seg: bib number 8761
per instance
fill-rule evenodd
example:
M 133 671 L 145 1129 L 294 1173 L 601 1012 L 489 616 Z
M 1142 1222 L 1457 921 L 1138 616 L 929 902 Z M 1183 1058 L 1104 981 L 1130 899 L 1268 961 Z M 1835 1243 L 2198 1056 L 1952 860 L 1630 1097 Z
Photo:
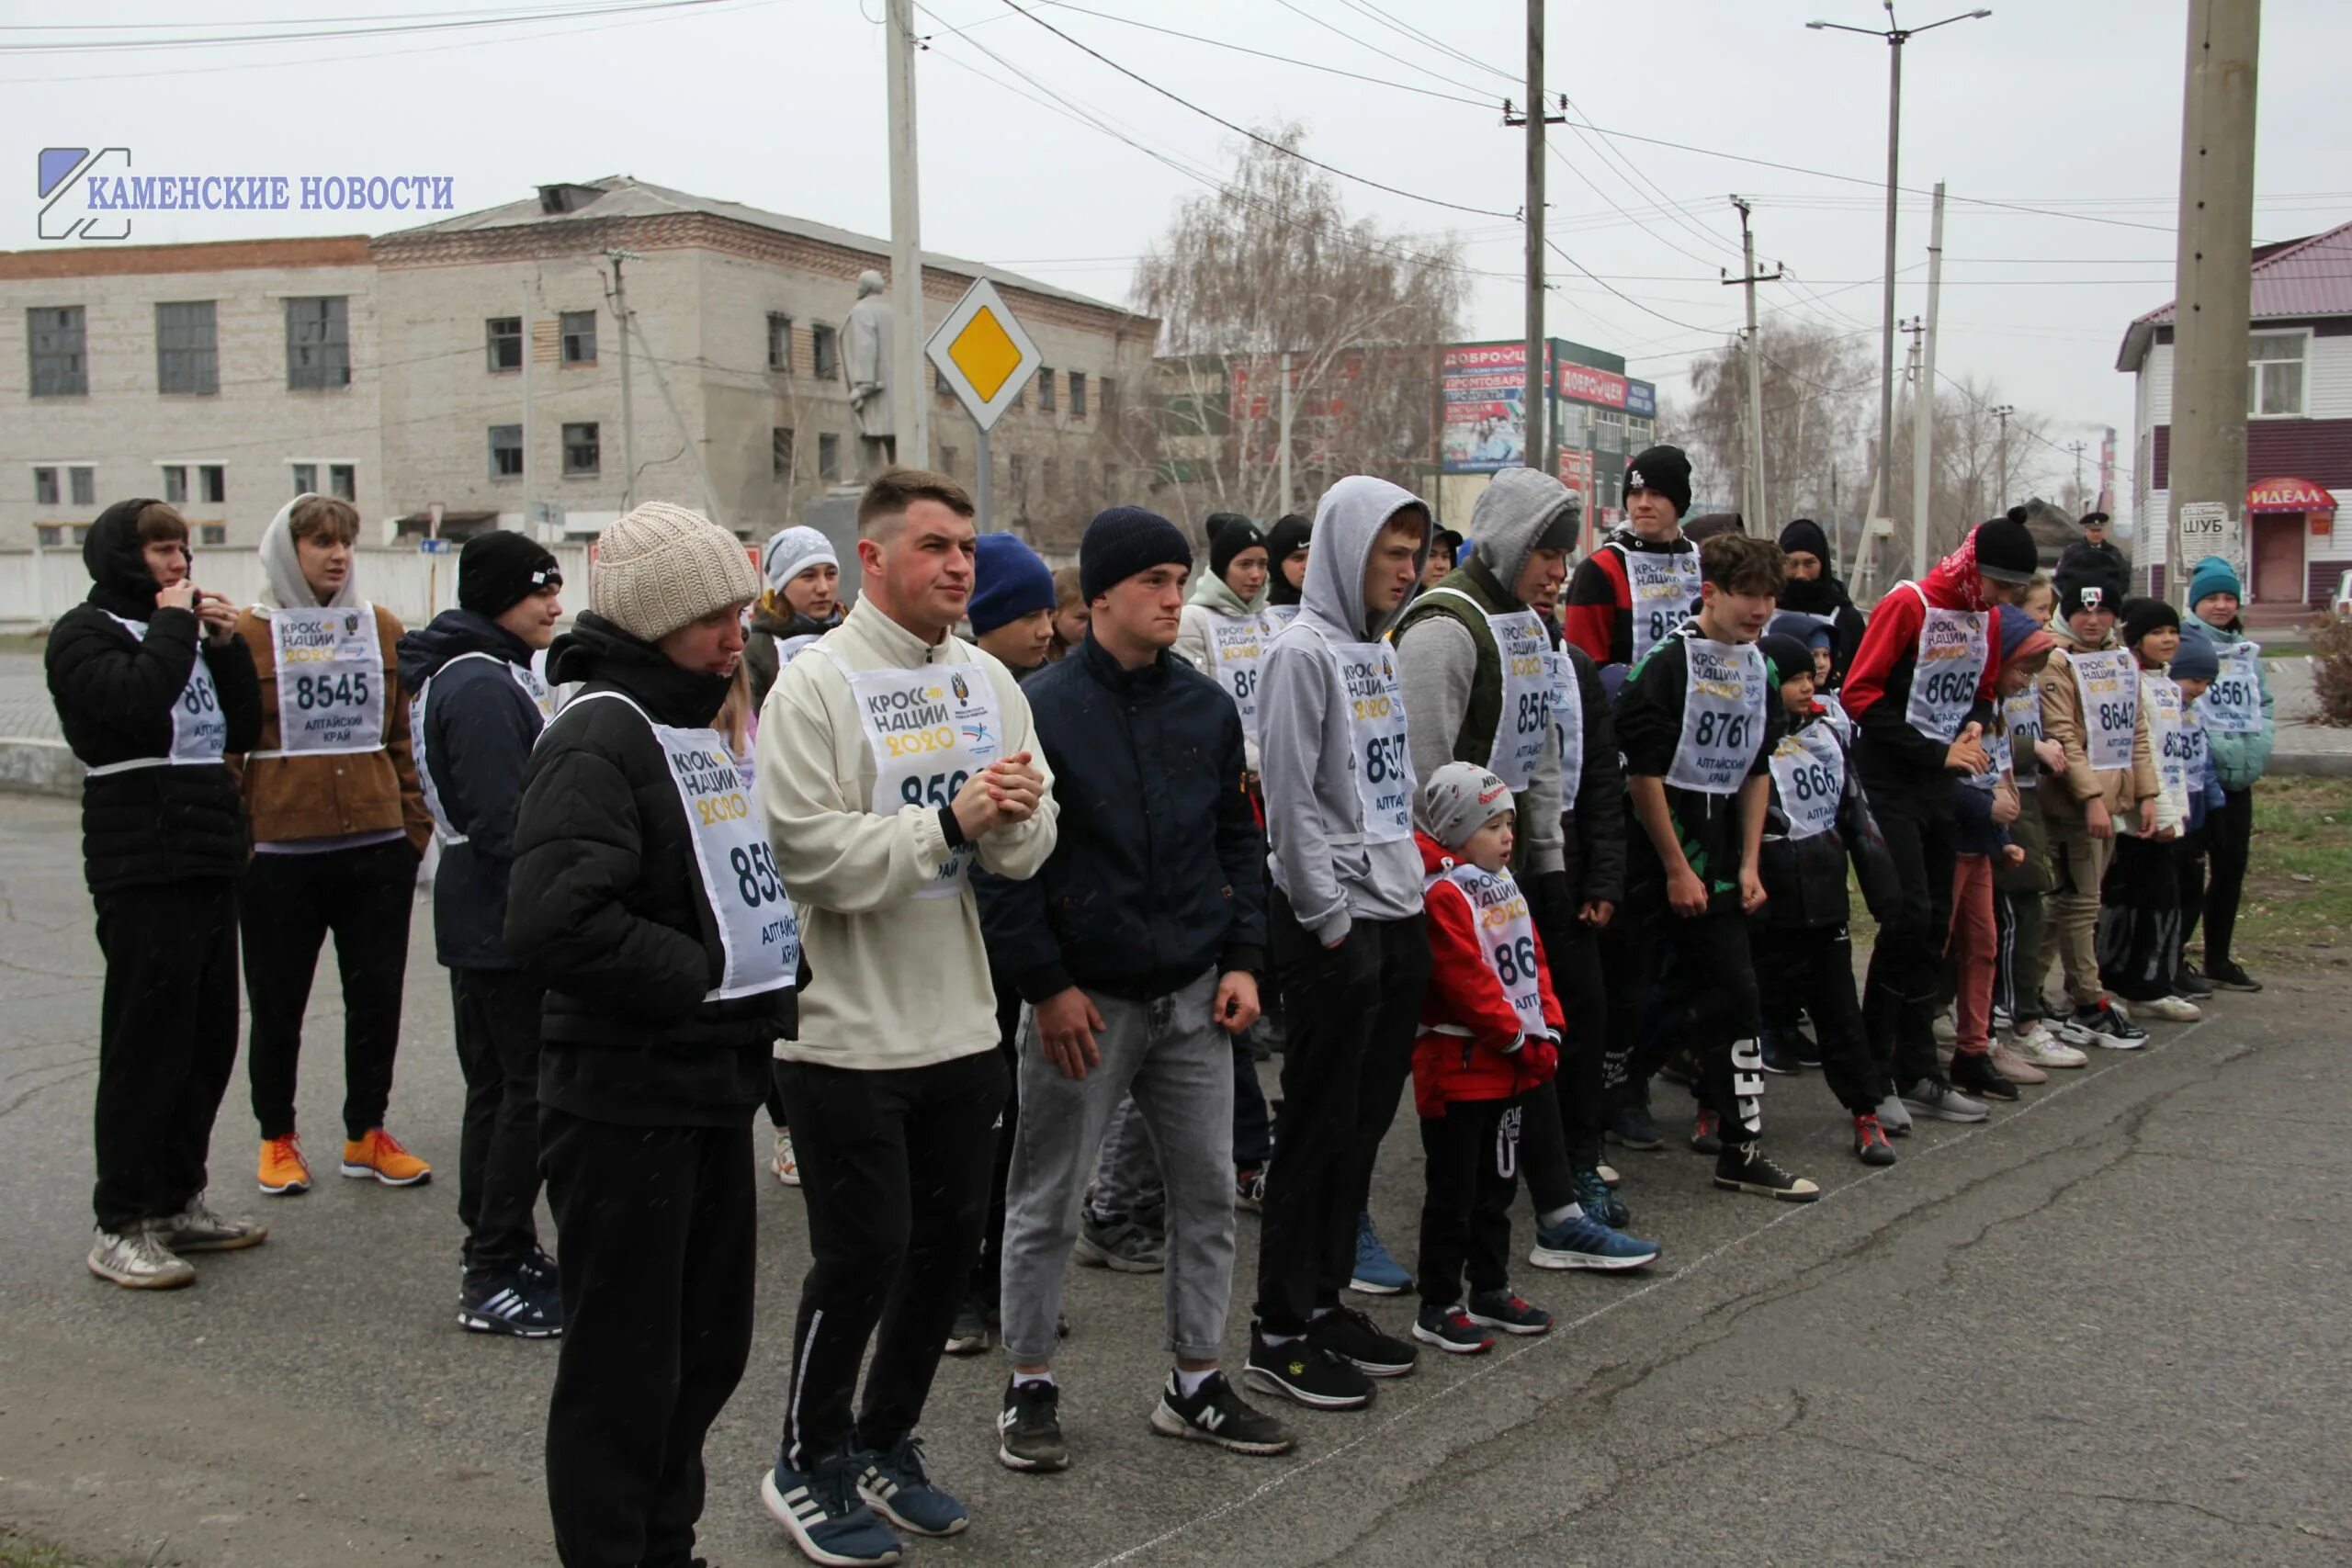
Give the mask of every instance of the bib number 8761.
M 900 787 L 902 799 L 909 805 L 937 808 L 948 807 L 971 776 L 967 770 L 958 770 L 952 773 L 939 773 L 926 776 L 915 775 L 902 779 Z
M 1698 716 L 1695 739 L 1697 745 L 1703 747 L 1721 746 L 1727 750 L 1739 749 L 1750 743 L 1749 722 L 1751 716 L 1744 713 L 1722 714 L 1703 710 Z

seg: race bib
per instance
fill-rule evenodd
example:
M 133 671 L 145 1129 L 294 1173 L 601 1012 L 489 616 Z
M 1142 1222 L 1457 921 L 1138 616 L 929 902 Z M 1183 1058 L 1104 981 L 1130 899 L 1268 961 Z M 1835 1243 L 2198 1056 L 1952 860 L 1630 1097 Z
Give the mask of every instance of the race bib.
M 1685 638 L 1687 677 L 1681 739 L 1666 777 L 1669 784 L 1711 795 L 1726 795 L 1737 793 L 1756 758 L 1764 733 L 1767 694 L 1770 689 L 1764 655 L 1753 645 L 1729 645 L 1693 637 Z
M 1924 592 L 1915 583 L 1905 583 L 1921 600 L 1926 611 L 1917 641 L 1905 719 L 1917 731 L 1931 739 L 1947 744 L 1956 739 L 1973 705 L 1990 651 L 1988 614 L 1927 605 Z
M 2204 793 L 2211 737 L 2203 716 L 2195 705 L 2183 703 L 2182 732 L 2185 738 L 2184 754 L 2188 792 L 2193 796 Z
M 1224 689 L 1236 705 L 1246 737 L 1254 740 L 1258 734 L 1258 694 L 1264 653 L 1273 631 L 1262 615 L 1232 616 L 1209 612 L 1208 666 L 1205 671 Z
M 1968 775 L 1963 782 L 1966 786 L 1989 794 L 1994 792 L 2003 773 L 2014 767 L 2013 738 L 2007 734 L 1986 733 L 1981 740 L 1988 760 L 1988 766 L 1984 772 Z
M 1622 549 L 1632 604 L 1632 662 L 1638 663 L 1657 645 L 1672 634 L 1691 613 L 1701 595 L 1701 570 L 1697 550 L 1666 553 Z
M 1002 756 L 1001 721 L 992 683 L 979 662 L 852 671 L 836 658 L 852 693 L 877 773 L 868 809 L 887 817 L 910 806 L 935 811 L 949 806 L 971 776 Z M 978 847 L 968 841 L 954 850 L 929 883 L 912 896 L 918 898 L 953 897 L 964 892 Z
M 2196 705 L 2206 728 L 2214 732 L 2232 734 L 2258 733 L 2263 726 L 2259 669 L 2260 645 L 2250 641 L 2241 641 L 2220 649 L 2220 671 Z
M 2190 741 L 2183 723 L 2183 705 L 2178 686 L 2166 676 L 2150 671 L 2140 671 L 2143 697 L 2148 711 L 2151 749 L 2156 758 L 2160 786 L 2168 793 L 2185 796 L 2188 787 L 2188 764 Z
M 513 664 L 488 652 L 475 651 L 456 656 L 426 681 L 409 703 L 408 713 L 412 756 L 424 802 L 434 823 L 436 839 L 446 846 L 468 842 L 468 835 L 457 829 L 445 809 L 434 776 L 428 729 L 429 697 L 436 680 L 450 668 L 468 660 L 482 660 L 502 665 L 538 712 L 542 729 L 554 714 L 553 695 L 531 668 Z
M 1289 625 L 1299 614 L 1300 604 L 1269 604 L 1262 613 L 1270 628 L 1269 635 Z
M 1788 823 L 1787 839 L 1798 841 L 1835 829 L 1842 794 L 1845 757 L 1838 739 L 1824 723 L 1816 722 L 1781 739 L 1775 748 L 1770 765 L 1775 791 Z
M 779 671 L 787 666 L 800 654 L 815 644 L 824 633 L 808 633 L 778 639 L 776 649 Z
M 1425 883 L 1425 894 L 1441 881 L 1451 881 L 1465 897 L 1472 911 L 1481 959 L 1509 999 L 1524 1034 L 1549 1034 L 1549 1025 L 1543 1010 L 1542 972 L 1531 912 L 1523 893 L 1509 873 L 1489 874 L 1471 864 L 1458 864 Z
M 1853 722 L 1843 707 L 1841 699 L 1835 692 L 1819 694 L 1816 699 L 1824 710 L 1825 721 L 1837 731 L 1840 739 L 1850 744 L 1856 735 Z
M 1563 809 L 1573 811 L 1580 789 L 1584 748 L 1584 715 L 1580 682 L 1571 658 L 1563 650 L 1548 654 L 1549 709 L 1561 767 Z
M 1391 647 L 1383 642 L 1329 644 L 1339 661 L 1348 699 L 1351 758 L 1363 822 L 1361 842 L 1375 844 L 1408 840 L 1412 830 L 1412 806 L 1417 785 L 1408 750 L 1406 710 Z
M 2139 700 L 2139 685 L 2133 656 L 2129 650 L 2120 649 L 2075 652 L 2069 655 L 2080 698 L 2086 752 L 2090 769 L 2101 772 L 2120 771 L 2132 767 Z
M 1427 596 L 1447 595 L 1460 600 L 1485 621 L 1498 655 L 1501 705 L 1487 765 L 1514 794 L 1526 790 L 1550 735 L 1549 701 L 1551 689 L 1550 640 L 1540 617 L 1532 611 L 1490 614 L 1468 595 L 1452 588 L 1438 587 Z
M 2038 787 L 2040 766 L 2033 754 L 2043 735 L 2040 691 L 2037 683 L 2003 699 L 2004 719 L 2018 787 L 2024 790 Z
M 280 608 L 268 613 L 274 648 L 279 739 L 277 756 L 372 752 L 382 747 L 387 680 L 372 608 L 364 603 L 346 608 Z
M 218 689 L 199 648 L 189 675 L 172 709 L 173 739 L 168 755 L 158 758 L 140 758 L 87 770 L 92 775 L 103 775 L 148 766 L 216 763 L 223 761 L 227 737 L 226 718 L 220 709 Z M 148 624 L 107 614 L 141 643 L 149 631 Z

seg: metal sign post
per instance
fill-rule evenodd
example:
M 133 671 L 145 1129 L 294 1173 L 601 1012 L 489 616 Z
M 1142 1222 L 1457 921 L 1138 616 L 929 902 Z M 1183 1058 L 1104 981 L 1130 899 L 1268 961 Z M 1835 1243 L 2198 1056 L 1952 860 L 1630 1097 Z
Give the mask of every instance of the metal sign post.
M 975 497 L 980 531 L 992 530 L 992 463 L 989 442 L 991 427 L 1019 396 L 1042 362 L 1040 352 L 987 278 L 976 280 L 927 341 L 924 351 L 941 378 L 973 418 L 978 433 L 978 473 Z

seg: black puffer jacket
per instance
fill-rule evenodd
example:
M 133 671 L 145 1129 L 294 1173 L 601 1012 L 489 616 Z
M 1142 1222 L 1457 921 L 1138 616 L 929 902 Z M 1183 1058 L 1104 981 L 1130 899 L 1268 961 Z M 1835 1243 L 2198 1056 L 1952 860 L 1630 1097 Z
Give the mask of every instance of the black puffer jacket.
M 409 731 L 412 751 L 447 824 L 466 840 L 444 846 L 435 881 L 434 902 L 437 962 L 449 968 L 507 969 L 515 967 L 504 946 L 503 927 L 524 771 L 544 722 L 537 703 L 516 678 L 516 668 L 527 669 L 532 651 L 520 638 L 475 611 L 445 610 L 429 626 L 403 636 L 397 646 L 401 691 L 421 695 L 426 705 Z
M 1594 661 L 1582 649 L 1559 639 L 1556 627 L 1547 623 L 1558 649 L 1570 659 L 1578 681 L 1584 726 L 1582 770 L 1575 799 L 1564 803 L 1564 863 L 1573 907 L 1563 918 L 1590 902 L 1623 903 L 1626 866 L 1625 839 L 1628 829 L 1624 779 L 1609 694 Z
M 1849 857 L 1867 908 L 1876 920 L 1885 921 L 1900 900 L 1901 889 L 1889 851 L 1875 822 L 1847 741 L 1840 738 L 1838 745 L 1843 759 L 1843 784 L 1834 829 L 1800 840 L 1787 838 L 1790 826 L 1775 775 L 1758 862 L 1759 875 L 1769 897 L 1751 922 L 1781 930 L 1844 927 L 1850 916 L 1847 867 Z M 1827 722 L 1819 710 L 1791 724 L 1787 734 L 1792 739 Z
M 85 535 L 83 558 L 94 581 L 86 601 L 59 618 L 46 645 L 46 678 L 68 745 L 87 768 L 170 754 L 174 709 L 187 686 L 200 649 L 201 623 L 191 610 L 156 608 L 157 586 L 146 566 L 135 522 L 151 499 L 119 502 L 101 514 Z M 90 890 L 241 876 L 248 856 L 247 824 L 236 780 L 224 763 L 149 766 L 85 780 L 83 818 L 85 874 Z M 243 753 L 258 744 L 262 716 L 258 683 L 247 644 L 235 636 L 201 646 L 227 726 L 226 751 Z M 143 641 L 119 624 L 115 616 L 148 626 Z
M 633 1124 L 736 1125 L 766 1098 L 773 1040 L 797 1033 L 797 988 L 709 1003 L 701 999 L 720 979 L 725 957 L 673 779 L 647 721 L 620 701 L 583 700 L 598 691 L 624 694 L 656 723 L 689 728 L 712 724 L 731 682 L 686 671 L 591 612 L 550 650 L 551 679 L 583 686 L 543 736 L 525 771 L 504 931 L 506 950 L 545 986 L 540 1101 L 592 1120 Z
M 763 605 L 753 611 L 742 657 L 749 671 L 754 712 L 762 708 L 783 666 L 780 643 L 797 637 L 820 635 L 840 625 L 842 617 L 838 609 L 829 620 L 820 621 L 796 612 L 781 616 Z

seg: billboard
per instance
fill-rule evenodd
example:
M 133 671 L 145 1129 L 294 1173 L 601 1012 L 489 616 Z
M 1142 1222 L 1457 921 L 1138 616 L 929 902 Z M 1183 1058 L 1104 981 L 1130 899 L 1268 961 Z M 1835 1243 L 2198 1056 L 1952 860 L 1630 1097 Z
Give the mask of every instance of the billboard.
M 1607 369 L 1564 361 L 1557 365 L 1555 381 L 1555 394 L 1567 400 L 1620 410 L 1636 417 L 1654 418 L 1656 413 L 1656 391 L 1654 384 L 1632 379 Z
M 1442 409 L 1440 435 L 1440 471 L 1445 473 L 1487 473 L 1523 465 L 1527 426 L 1524 406 L 1526 355 L 1523 343 L 1452 344 L 1441 350 L 1440 378 Z

